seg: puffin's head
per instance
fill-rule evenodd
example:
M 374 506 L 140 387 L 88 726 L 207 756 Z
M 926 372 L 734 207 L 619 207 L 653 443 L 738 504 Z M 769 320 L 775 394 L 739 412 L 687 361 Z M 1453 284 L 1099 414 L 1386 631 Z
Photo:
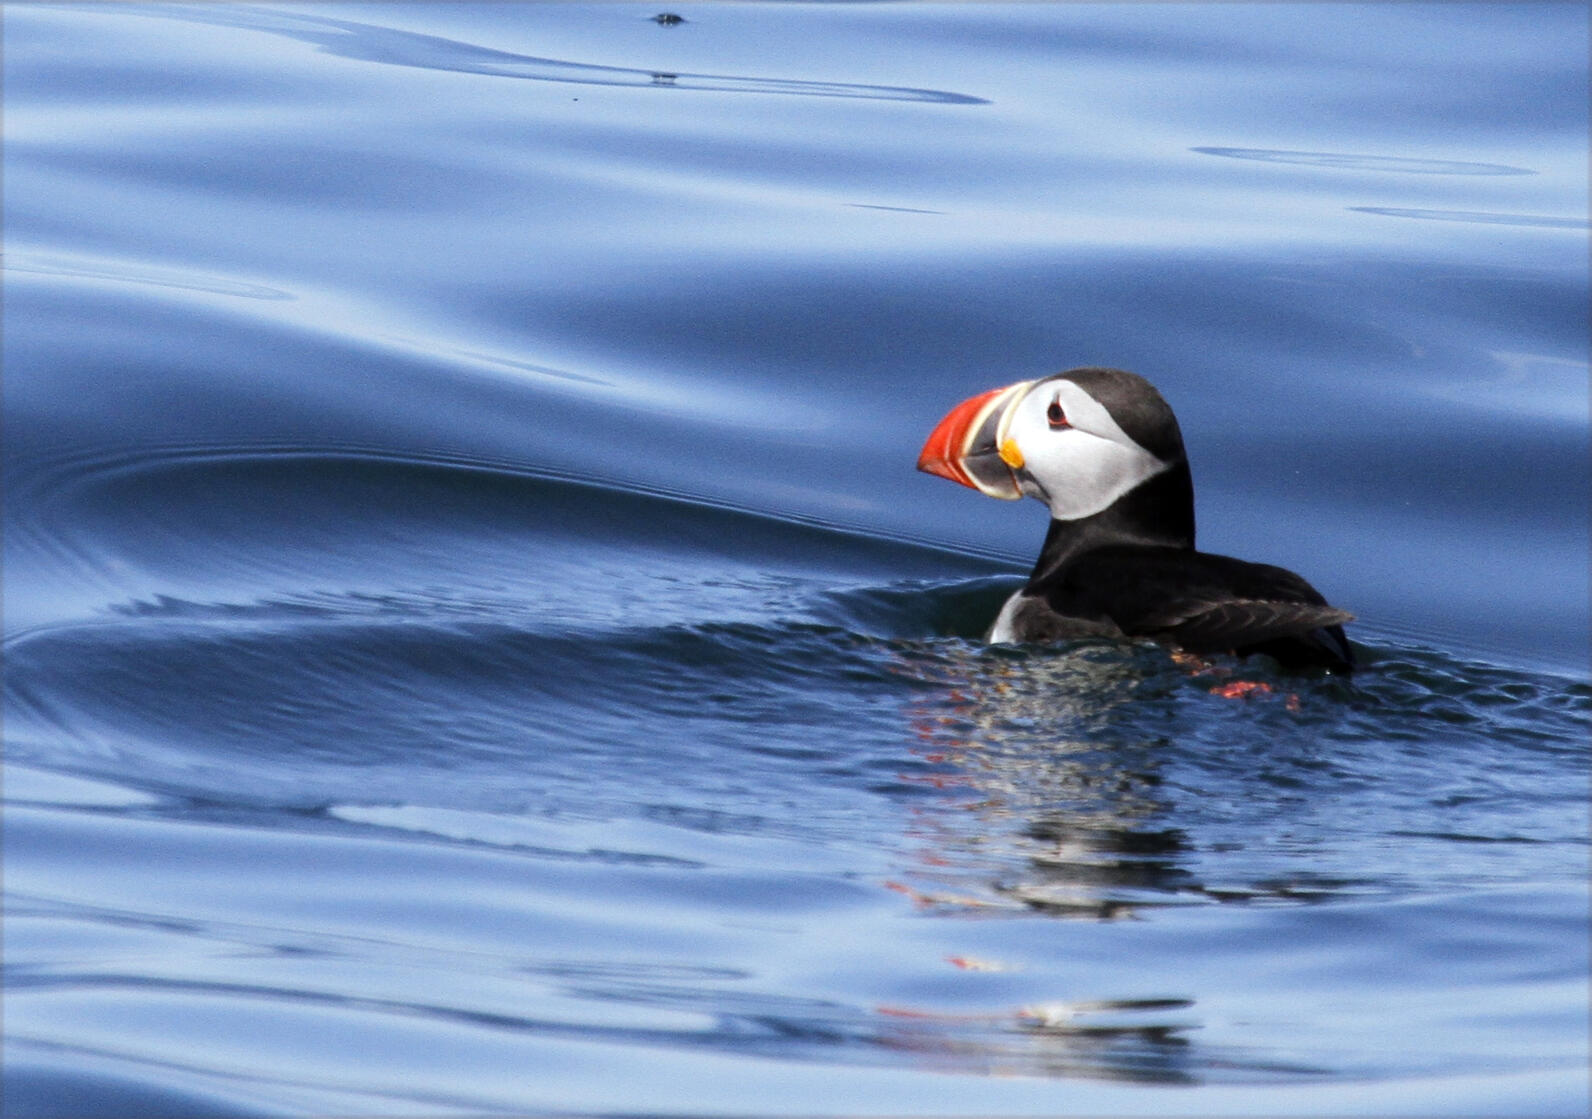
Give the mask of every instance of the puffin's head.
M 1186 460 L 1181 435 L 1173 412 L 1155 388 L 1136 374 L 1114 369 L 1080 368 L 986 392 L 957 405 L 934 429 L 921 452 L 917 467 L 1001 499 L 1016 500 L 1027 494 L 1046 503 L 1057 520 L 1076 520 L 1103 511 L 1143 482 Z

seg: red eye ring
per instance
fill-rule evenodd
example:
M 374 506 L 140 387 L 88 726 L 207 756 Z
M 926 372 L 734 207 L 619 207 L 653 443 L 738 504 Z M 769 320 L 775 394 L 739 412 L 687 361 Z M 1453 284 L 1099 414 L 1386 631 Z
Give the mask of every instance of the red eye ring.
M 1053 400 L 1048 406 L 1046 414 L 1050 427 L 1057 429 L 1071 426 L 1059 401 Z

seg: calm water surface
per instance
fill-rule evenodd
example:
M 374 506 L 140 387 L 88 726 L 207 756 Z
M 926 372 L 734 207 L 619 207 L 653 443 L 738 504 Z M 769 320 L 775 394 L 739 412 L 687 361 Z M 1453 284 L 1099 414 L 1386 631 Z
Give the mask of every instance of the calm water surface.
M 8 5 L 5 9 L 5 1114 L 21 1116 L 575 1112 L 1586 1113 L 1588 672 L 1587 14 L 1583 5 L 683 5 L 671 26 L 650 5 Z M 1297 568 L 1348 609 L 1365 669 L 1350 682 L 1230 666 L 1274 693 L 1232 701 L 1152 647 L 984 648 L 976 638 L 1039 547 L 1044 512 L 983 499 L 911 469 L 929 426 L 973 391 L 1093 362 L 1143 372 L 1178 408 L 1194 464 L 1204 547 Z

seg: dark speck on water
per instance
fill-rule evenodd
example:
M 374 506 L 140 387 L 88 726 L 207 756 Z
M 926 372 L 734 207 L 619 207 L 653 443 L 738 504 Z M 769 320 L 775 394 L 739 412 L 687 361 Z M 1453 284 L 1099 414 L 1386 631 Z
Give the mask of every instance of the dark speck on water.
M 472 5 L 13 5 L 6 8 L 4 347 L 5 1112 L 10 1116 L 529 1113 L 1587 1113 L 1588 648 L 1587 18 L 1569 5 L 1135 5 L 719 4 L 682 39 L 613 4 Z M 1354 614 L 1355 676 L 1286 676 L 1257 661 L 1184 665 L 1160 647 L 1091 637 L 1048 647 L 987 647 L 978 640 L 1037 552 L 1045 510 L 993 502 L 912 469 L 930 426 L 973 392 L 1089 363 L 1136 370 L 1175 407 L 1196 475 L 1200 547 L 1296 570 Z

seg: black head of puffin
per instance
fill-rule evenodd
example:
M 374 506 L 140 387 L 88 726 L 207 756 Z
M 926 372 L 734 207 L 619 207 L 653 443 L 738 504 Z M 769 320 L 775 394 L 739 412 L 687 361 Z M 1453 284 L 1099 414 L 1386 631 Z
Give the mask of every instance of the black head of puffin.
M 1007 500 L 1031 495 L 1045 502 L 1058 520 L 1075 520 L 1099 512 L 1148 479 L 1186 460 L 1176 418 L 1158 391 L 1140 376 L 1120 370 L 1087 366 L 980 394 L 952 409 L 929 436 L 918 464 L 921 469 Z

